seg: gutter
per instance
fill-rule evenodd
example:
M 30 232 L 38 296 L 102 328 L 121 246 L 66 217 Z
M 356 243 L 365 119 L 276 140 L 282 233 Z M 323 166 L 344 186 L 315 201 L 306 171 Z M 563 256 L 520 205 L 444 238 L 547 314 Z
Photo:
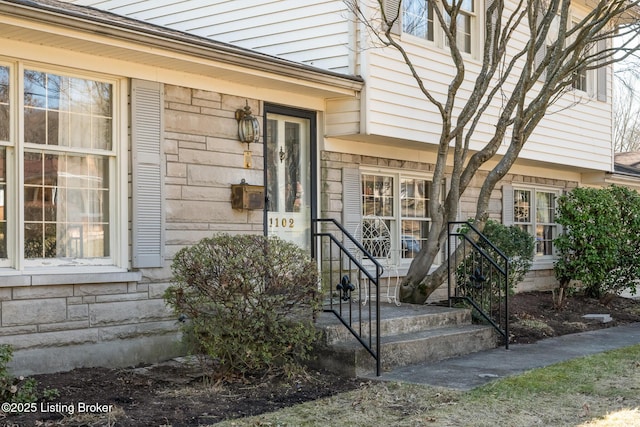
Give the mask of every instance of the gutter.
M 17 0 L 0 0 L 0 13 L 36 22 L 55 25 L 77 31 L 93 33 L 129 42 L 167 50 L 241 67 L 349 90 L 360 91 L 365 81 L 359 76 L 347 75 L 318 68 L 217 41 L 185 33 L 89 7 L 80 7 L 74 4 L 49 1 Z

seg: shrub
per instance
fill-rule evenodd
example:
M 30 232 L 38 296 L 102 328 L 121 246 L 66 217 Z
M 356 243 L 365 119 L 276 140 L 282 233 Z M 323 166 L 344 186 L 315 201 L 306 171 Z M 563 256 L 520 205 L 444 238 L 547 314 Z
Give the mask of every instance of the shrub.
M 514 291 L 516 286 L 523 280 L 526 274 L 531 268 L 534 256 L 535 242 L 535 238 L 530 234 L 524 230 L 514 225 L 508 226 L 502 224 L 496 221 L 488 220 L 482 233 L 509 259 L 509 272 L 508 281 L 510 290 Z
M 8 372 L 7 365 L 11 360 L 13 355 L 13 348 L 9 345 L 0 345 L 0 398 L 2 402 L 17 403 L 32 403 L 37 401 L 37 383 L 33 378 L 15 377 Z
M 575 281 L 581 282 L 586 295 L 599 298 L 608 293 L 618 294 L 625 288 L 635 292 L 636 281 L 640 278 L 640 195 L 634 191 L 618 185 L 600 189 L 588 188 L 576 188 L 570 193 L 559 198 L 557 222 L 565 227 L 565 232 L 553 241 L 559 255 L 553 269 L 560 284 L 559 293 L 556 303 L 560 306 L 563 293 L 573 290 L 571 284 Z
M 532 265 L 534 254 L 535 240 L 533 236 L 516 226 L 506 226 L 499 222 L 488 219 L 482 232 L 488 240 L 508 258 L 509 262 L 508 278 L 507 279 L 510 292 L 513 292 L 518 283 L 522 281 Z M 457 268 L 457 273 L 459 277 L 466 277 L 473 273 L 478 266 L 479 260 L 471 255 Z M 499 260 L 497 253 L 492 248 L 478 241 L 478 245 L 489 255 L 495 260 Z M 496 282 L 500 279 L 498 275 L 492 275 L 490 279 Z M 493 289 L 499 289 L 499 283 L 490 283 Z M 487 264 L 486 269 L 491 268 Z
M 176 254 L 172 266 L 175 284 L 166 291 L 165 298 L 176 314 L 187 317 L 188 321 L 184 323 L 185 338 L 194 346 L 193 350 L 207 355 L 220 365 L 222 373 L 253 374 L 285 370 L 297 366 L 297 362 L 308 358 L 316 335 L 312 318 L 319 307 L 317 287 L 318 278 L 317 267 L 304 251 L 293 244 L 279 239 L 253 235 L 232 236 L 223 234 L 210 238 L 205 238 L 195 245 L 181 250 Z

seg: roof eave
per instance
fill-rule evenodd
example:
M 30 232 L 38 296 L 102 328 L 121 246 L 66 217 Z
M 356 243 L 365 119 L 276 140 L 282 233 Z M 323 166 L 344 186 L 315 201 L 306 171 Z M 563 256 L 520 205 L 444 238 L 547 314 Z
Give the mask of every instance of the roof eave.
M 362 78 L 329 71 L 216 41 L 179 32 L 121 17 L 111 20 L 94 15 L 83 14 L 76 11 L 62 10 L 34 2 L 22 0 L 11 2 L 0 0 L 0 15 L 5 14 L 15 18 L 58 26 L 75 31 L 91 33 L 127 42 L 181 54 L 214 61 L 232 66 L 245 68 L 255 71 L 293 79 L 327 87 L 329 92 L 333 89 L 345 95 L 353 94 L 360 91 L 363 86 Z

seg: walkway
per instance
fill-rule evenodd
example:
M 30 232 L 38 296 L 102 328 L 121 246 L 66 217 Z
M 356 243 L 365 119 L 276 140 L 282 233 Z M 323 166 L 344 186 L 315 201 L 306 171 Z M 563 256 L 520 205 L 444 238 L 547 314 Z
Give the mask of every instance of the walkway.
M 503 347 L 449 359 L 439 362 L 398 368 L 391 372 L 386 372 L 380 377 L 373 376 L 369 378 L 387 381 L 398 381 L 423 384 L 463 390 L 469 390 L 494 380 L 579 357 L 638 344 L 640 344 L 640 322 L 627 325 L 545 339 L 533 344 L 512 344 L 508 351 Z

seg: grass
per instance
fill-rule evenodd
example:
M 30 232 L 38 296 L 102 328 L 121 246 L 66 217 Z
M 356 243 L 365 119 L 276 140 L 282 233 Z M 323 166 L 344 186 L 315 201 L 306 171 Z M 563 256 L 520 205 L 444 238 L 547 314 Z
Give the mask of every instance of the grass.
M 553 328 L 544 322 L 540 320 L 534 319 L 521 319 L 516 322 L 513 326 L 518 326 L 529 330 L 538 331 L 545 336 L 553 336 L 554 332 Z
M 216 426 L 320 426 L 338 425 L 361 426 L 381 425 L 398 426 L 471 426 L 475 427 L 542 426 L 615 427 L 640 426 L 640 345 L 572 360 L 497 381 L 467 392 L 401 383 L 367 382 L 358 390 L 284 409 L 280 411 L 249 418 L 227 421 Z

